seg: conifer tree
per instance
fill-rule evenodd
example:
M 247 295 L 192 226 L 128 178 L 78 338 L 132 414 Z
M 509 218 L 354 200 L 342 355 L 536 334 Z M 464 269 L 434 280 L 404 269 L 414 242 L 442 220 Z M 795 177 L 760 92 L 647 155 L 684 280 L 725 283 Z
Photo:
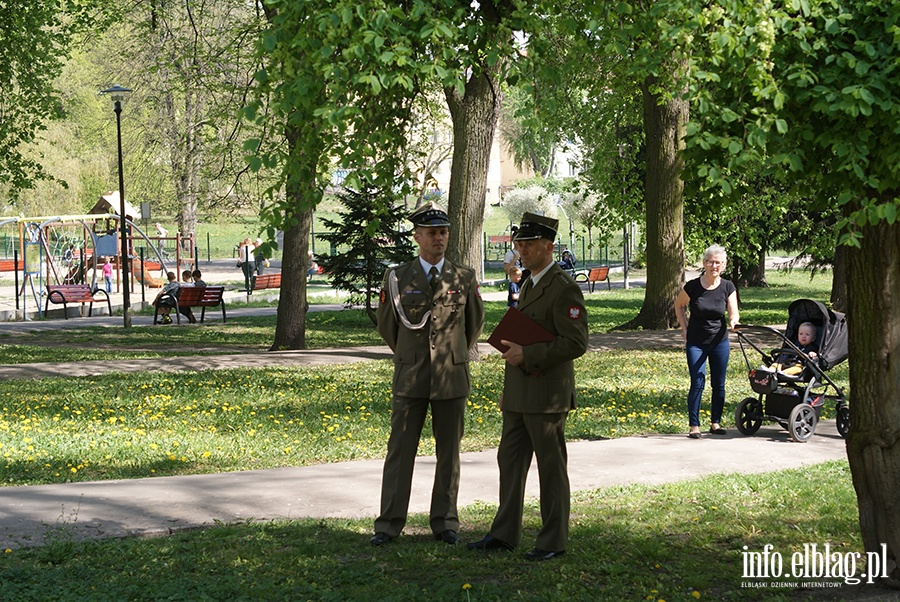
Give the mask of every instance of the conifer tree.
M 360 191 L 345 189 L 338 197 L 344 209 L 338 212 L 341 221 L 322 220 L 330 232 L 320 236 L 331 244 L 332 254 L 321 257 L 320 262 L 335 288 L 350 292 L 349 304 L 364 304 L 367 313 L 375 324 L 376 320 L 372 300 L 373 294 L 377 294 L 386 267 L 409 261 L 414 256 L 411 240 L 411 231 L 401 231 L 400 227 L 406 217 L 405 208 L 396 205 L 390 195 L 369 186 Z

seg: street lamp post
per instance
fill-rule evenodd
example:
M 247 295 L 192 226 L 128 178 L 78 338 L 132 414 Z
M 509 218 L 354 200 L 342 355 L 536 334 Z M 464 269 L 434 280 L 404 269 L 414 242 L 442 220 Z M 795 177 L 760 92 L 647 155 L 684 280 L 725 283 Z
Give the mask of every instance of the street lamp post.
M 120 205 L 120 237 L 121 255 L 120 264 L 122 272 L 123 290 L 123 306 L 124 328 L 131 328 L 129 265 L 129 254 L 126 221 L 126 211 L 123 172 L 123 164 L 121 126 L 121 119 L 122 103 L 126 94 L 132 91 L 116 84 L 100 93 L 109 94 L 114 104 L 114 111 L 116 115 L 118 153 L 118 170 Z

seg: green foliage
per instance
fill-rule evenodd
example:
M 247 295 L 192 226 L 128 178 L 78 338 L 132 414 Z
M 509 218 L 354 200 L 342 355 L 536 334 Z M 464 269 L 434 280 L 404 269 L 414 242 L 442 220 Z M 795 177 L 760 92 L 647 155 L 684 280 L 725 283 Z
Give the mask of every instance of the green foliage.
M 0 5 L 0 78 L 6 84 L 0 104 L 0 184 L 5 185 L 7 194 L 14 198 L 21 190 L 29 188 L 38 180 L 50 177 L 42 168 L 40 158 L 28 152 L 38 132 L 46 129 L 46 120 L 60 118 L 62 105 L 55 82 L 69 53 L 73 36 L 83 30 L 92 17 L 97 17 L 93 23 L 94 27 L 101 27 L 106 18 L 101 11 L 106 8 L 104 0 L 65 3 L 43 0 L 13 0 Z
M 696 173 L 729 195 L 736 189 L 741 167 L 752 161 L 815 180 L 825 197 L 850 206 L 849 217 L 841 223 L 850 242 L 858 239 L 855 231 L 864 224 L 896 220 L 896 192 L 900 187 L 900 162 L 894 141 L 900 131 L 900 100 L 896 66 L 900 51 L 900 38 L 896 33 L 900 18 L 896 2 L 820 0 L 780 5 L 734 3 L 706 10 L 699 21 L 698 40 L 708 52 L 705 61 L 692 64 L 696 83 L 691 90 L 697 120 L 688 128 L 688 155 L 694 161 Z
M 245 142 L 252 170 L 273 169 L 280 175 L 271 192 L 286 188 L 287 197 L 272 196 L 272 204 L 264 216 L 276 227 L 288 226 L 298 213 L 318 205 L 335 166 L 349 170 L 346 185 L 357 188 L 368 185 L 405 191 L 410 184 L 408 155 L 401 151 L 406 144 L 406 131 L 420 79 L 440 71 L 440 62 L 423 60 L 425 48 L 457 35 L 417 1 L 405 9 L 376 1 L 366 3 L 321 1 L 299 2 L 273 0 L 264 4 L 270 25 L 260 39 L 259 54 L 264 66 L 256 73 L 256 97 L 244 110 L 245 117 L 265 130 L 264 137 Z M 280 140 L 282 134 L 287 137 L 287 147 Z
M 503 114 L 500 121 L 499 130 L 503 141 L 511 152 L 515 166 L 522 171 L 529 171 L 544 178 L 549 177 L 553 169 L 555 156 L 562 132 L 557 131 L 552 122 L 542 117 L 536 105 L 535 95 L 528 94 L 523 87 L 513 86 L 505 86 L 502 108 Z
M 557 140 L 578 140 L 579 193 L 583 198 L 578 211 L 582 223 L 602 231 L 618 228 L 628 222 L 642 217 L 645 164 L 639 82 L 643 79 L 631 56 L 609 51 L 603 43 L 623 34 L 619 20 L 632 19 L 612 4 L 595 3 L 587 5 L 555 4 L 548 15 L 542 15 L 543 26 L 540 38 L 532 40 L 527 60 L 520 68 L 528 76 L 518 83 L 528 95 L 528 101 L 518 101 L 533 111 L 530 123 L 539 121 L 544 127 L 540 130 L 531 125 L 529 130 L 556 132 Z M 602 24 L 603 19 L 609 19 L 609 25 Z
M 331 247 L 337 251 L 332 254 L 320 256 L 320 262 L 334 287 L 351 293 L 350 302 L 354 304 L 362 302 L 369 313 L 373 310 L 372 296 L 376 294 L 386 267 L 407 261 L 414 255 L 410 232 L 400 230 L 406 216 L 406 209 L 396 204 L 389 194 L 368 187 L 360 191 L 346 189 L 337 195 L 345 210 L 337 212 L 342 221 L 324 220 L 325 225 L 330 231 L 320 237 L 331 243 Z
M 769 252 L 777 249 L 815 257 L 828 264 L 833 256 L 836 238 L 837 211 L 814 195 L 808 188 L 804 190 L 799 186 L 789 186 L 783 179 L 769 173 L 756 162 L 746 165 L 739 177 L 741 196 L 736 202 L 730 202 L 720 189 L 691 186 L 689 194 L 692 202 L 686 203 L 685 217 L 686 247 L 689 257 L 698 257 L 707 246 L 715 242 L 727 246 L 729 263 L 727 276 L 741 286 L 765 285 L 764 273 L 760 270 L 760 263 Z
M 143 196 L 153 199 L 155 211 L 175 214 L 182 230 L 194 230 L 197 211 L 215 206 L 255 208 L 259 193 L 249 175 L 237 141 L 248 135 L 249 123 L 239 117 L 252 78 L 254 54 L 252 46 L 244 42 L 259 35 L 262 19 L 253 5 L 237 0 L 193 0 L 187 3 L 158 2 L 129 13 L 120 26 L 122 39 L 112 42 L 125 47 L 117 50 L 128 66 L 128 78 L 136 93 L 130 101 L 132 130 L 141 130 L 141 141 L 130 151 L 144 159 L 133 168 Z M 109 53 L 110 40 L 108 35 L 104 41 Z

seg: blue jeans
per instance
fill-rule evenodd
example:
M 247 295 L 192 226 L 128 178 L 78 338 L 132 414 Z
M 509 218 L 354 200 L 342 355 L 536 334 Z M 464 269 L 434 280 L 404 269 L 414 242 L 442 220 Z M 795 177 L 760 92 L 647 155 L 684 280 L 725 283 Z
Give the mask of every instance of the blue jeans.
M 730 351 L 729 339 L 727 333 L 721 342 L 707 345 L 686 345 L 686 354 L 691 382 L 688 397 L 689 426 L 700 426 L 699 412 L 706 379 L 706 363 L 708 359 L 711 378 L 712 393 L 711 408 L 711 423 L 720 423 L 725 401 L 725 383 Z

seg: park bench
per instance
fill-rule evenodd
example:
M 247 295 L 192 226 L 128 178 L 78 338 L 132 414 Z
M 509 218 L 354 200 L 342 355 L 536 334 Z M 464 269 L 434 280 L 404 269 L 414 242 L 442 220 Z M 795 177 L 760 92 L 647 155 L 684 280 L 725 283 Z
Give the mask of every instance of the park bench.
M 590 293 L 594 291 L 595 283 L 605 281 L 607 282 L 608 290 L 611 290 L 611 284 L 609 278 L 609 266 L 602 266 L 600 267 L 591 268 L 587 271 L 581 270 L 575 277 L 576 282 L 588 284 Z
M 92 316 L 92 307 L 94 302 L 103 299 L 97 299 L 95 295 L 102 295 L 105 299 L 107 303 L 110 315 L 112 314 L 110 298 L 108 294 L 102 289 L 96 289 L 92 290 L 90 286 L 86 284 L 72 284 L 52 285 L 48 285 L 48 292 L 45 305 L 45 314 L 49 309 L 49 303 L 59 304 L 63 304 L 64 308 L 64 315 L 68 320 L 67 305 L 70 303 L 85 303 L 89 304 L 88 317 Z
M 205 311 L 207 307 L 221 307 L 223 318 L 223 323 L 227 321 L 226 316 L 225 303 L 223 298 L 224 290 L 224 286 L 209 286 L 203 287 L 187 286 L 181 288 L 178 297 L 174 298 L 175 304 L 174 310 L 177 322 L 180 324 L 180 308 L 189 307 L 202 307 L 200 322 L 203 323 L 205 316 Z M 153 324 L 158 324 L 159 303 L 157 302 L 155 306 Z M 160 300 L 167 297 L 171 298 L 174 297 L 167 292 L 160 297 Z
M 281 285 L 281 273 L 264 274 L 256 276 L 252 288 L 253 291 L 269 289 L 280 289 Z
M 0 272 L 11 272 L 16 271 L 15 260 L 11 259 L 2 259 L 0 262 Z

